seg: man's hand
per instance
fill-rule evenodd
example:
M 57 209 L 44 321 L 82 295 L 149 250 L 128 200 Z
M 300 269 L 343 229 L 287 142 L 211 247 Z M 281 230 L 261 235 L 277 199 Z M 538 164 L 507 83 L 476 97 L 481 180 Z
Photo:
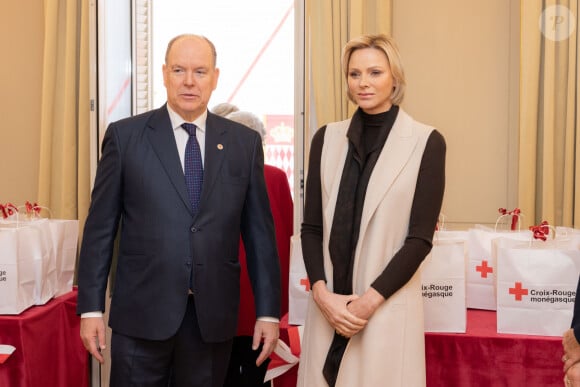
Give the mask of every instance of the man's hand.
M 98 360 L 101 364 L 104 363 L 104 359 L 100 351 L 106 349 L 105 330 L 105 325 L 102 317 L 88 317 L 86 318 L 81 318 L 80 332 L 80 336 L 85 347 L 89 353 Z
M 576 339 L 573 329 L 568 329 L 563 336 L 562 342 L 564 353 L 562 360 L 564 363 L 564 372 L 567 372 L 570 367 L 576 363 L 580 361 L 580 345 Z
M 576 363 L 570 367 L 566 373 L 564 380 L 565 384 L 566 387 L 580 387 L 580 363 Z
M 255 325 L 252 346 L 252 350 L 257 350 L 261 342 L 263 342 L 263 348 L 256 360 L 256 365 L 259 366 L 267 359 L 276 347 L 279 336 L 279 323 L 257 320 Z

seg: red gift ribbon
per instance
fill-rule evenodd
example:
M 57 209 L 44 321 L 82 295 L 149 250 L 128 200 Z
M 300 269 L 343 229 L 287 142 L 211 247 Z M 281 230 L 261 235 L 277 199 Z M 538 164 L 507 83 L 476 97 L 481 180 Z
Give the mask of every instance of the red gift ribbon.
M 2 213 L 2 217 L 5 219 L 12 215 L 16 212 L 18 212 L 18 208 L 13 205 L 14 204 L 8 203 L 4 205 L 1 205 L 0 203 L 0 210 Z
M 521 212 L 519 208 L 515 208 L 514 210 L 510 211 L 504 208 L 499 208 L 498 211 L 503 215 L 512 215 L 511 230 L 515 232 L 517 224 Z
M 36 202 L 34 203 L 33 204 L 28 201 L 26 201 L 25 206 L 26 210 L 26 214 L 30 215 L 34 213 L 34 214 L 38 215 L 40 213 L 41 209 L 41 208 Z
M 533 236 L 535 239 L 539 239 L 543 241 L 546 241 L 550 231 L 549 223 L 546 220 L 542 221 L 540 225 L 536 226 L 530 226 L 529 229 L 533 232 Z

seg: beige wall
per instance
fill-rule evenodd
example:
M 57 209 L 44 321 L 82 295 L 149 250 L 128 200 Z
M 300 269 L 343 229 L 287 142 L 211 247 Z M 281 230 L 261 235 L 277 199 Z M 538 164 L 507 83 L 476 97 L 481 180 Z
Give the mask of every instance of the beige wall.
M 42 65 L 43 57 L 43 7 L 41 1 L 9 1 L 3 2 L 0 14 L 0 50 L 2 54 L 0 81 L 0 116 L 2 120 L 0 125 L 0 203 L 10 202 L 16 205 L 21 205 L 28 201 L 37 201 L 39 149 L 39 130 L 41 110 Z
M 519 29 L 519 2 L 515 0 L 489 0 L 477 2 L 458 0 L 393 0 L 393 35 L 398 42 L 405 67 L 408 87 L 403 107 L 418 120 L 436 126 L 445 136 L 447 144 L 446 189 L 442 212 L 450 228 L 467 228 L 476 223 L 493 224 L 498 216 L 498 208 L 517 208 L 517 164 Z

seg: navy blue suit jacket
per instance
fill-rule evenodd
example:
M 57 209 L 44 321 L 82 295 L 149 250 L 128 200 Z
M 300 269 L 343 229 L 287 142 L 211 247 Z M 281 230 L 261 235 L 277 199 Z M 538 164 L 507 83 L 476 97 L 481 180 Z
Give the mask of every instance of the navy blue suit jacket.
M 280 273 L 274 229 L 264 177 L 262 143 L 258 133 L 244 126 L 208 112 L 206 127 L 204 178 L 199 212 L 194 216 L 189 200 L 184 176 L 167 108 L 164 107 L 110 124 L 106 131 L 81 247 L 78 277 L 78 313 L 104 310 L 107 280 L 112 260 L 115 237 L 120 226 L 118 254 L 114 292 L 112 297 L 109 324 L 114 331 L 138 338 L 161 340 L 172 336 L 180 326 L 186 309 L 190 275 L 193 265 L 193 288 L 199 326 L 205 342 L 226 341 L 235 335 L 238 312 L 240 280 L 240 264 L 238 260 L 238 245 L 241 232 L 248 257 L 247 264 L 255 296 L 257 316 L 280 317 Z
M 571 325 L 572 330 L 573 329 L 576 339 L 580 344 L 580 278 L 577 287 L 576 294 L 573 313 L 573 317 Z

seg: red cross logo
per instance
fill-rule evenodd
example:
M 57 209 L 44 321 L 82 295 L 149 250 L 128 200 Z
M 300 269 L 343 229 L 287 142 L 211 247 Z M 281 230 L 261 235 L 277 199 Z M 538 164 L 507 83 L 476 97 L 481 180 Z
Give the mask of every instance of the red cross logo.
M 522 301 L 522 296 L 524 295 L 528 295 L 528 289 L 522 288 L 522 283 L 520 282 L 515 282 L 515 287 L 511 288 L 509 288 L 509 294 L 511 294 L 515 296 L 515 300 L 518 301 Z
M 304 286 L 306 291 L 309 292 L 310 292 L 310 283 L 308 279 L 309 278 L 304 278 L 300 280 L 300 285 L 302 285 Z
M 487 278 L 487 274 L 489 273 L 493 273 L 493 268 L 489 266 L 487 260 L 482 260 L 482 264 L 477 266 L 476 267 L 476 271 L 481 273 L 481 277 L 483 278 Z

